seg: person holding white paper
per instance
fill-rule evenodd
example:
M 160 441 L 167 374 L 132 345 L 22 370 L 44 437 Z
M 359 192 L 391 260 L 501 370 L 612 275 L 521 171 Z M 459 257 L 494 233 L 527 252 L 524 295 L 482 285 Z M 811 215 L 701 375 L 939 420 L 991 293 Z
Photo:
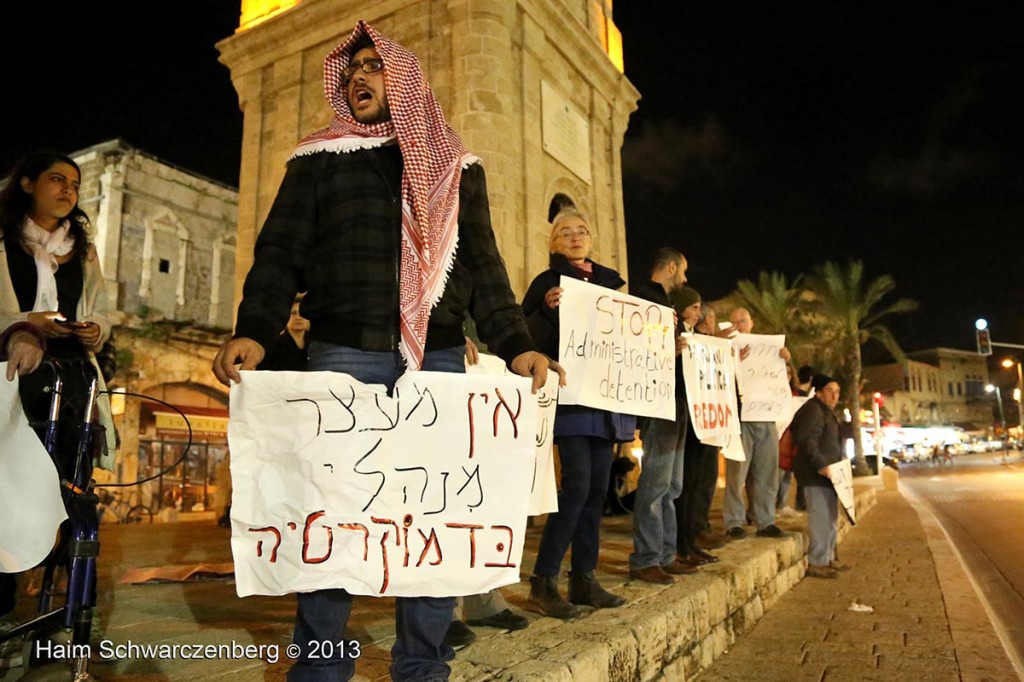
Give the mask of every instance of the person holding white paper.
M 840 386 L 835 380 L 825 374 L 816 374 L 811 382 L 816 394 L 798 410 L 790 426 L 797 448 L 793 464 L 798 483 L 804 489 L 808 512 L 808 527 L 809 535 L 807 576 L 822 578 L 836 578 L 837 572 L 849 568 L 835 559 L 838 523 L 838 495 L 829 476 L 829 466 L 842 461 L 844 457 L 839 436 L 839 423 L 834 413 L 840 394 Z
M 744 502 L 742 489 L 746 488 L 750 511 L 757 528 L 756 535 L 760 537 L 780 538 L 785 533 L 775 525 L 775 500 L 778 489 L 779 434 L 774 421 L 743 421 L 743 395 L 740 395 L 741 437 L 745 457 L 744 461 L 726 460 L 726 490 L 723 508 L 723 518 L 728 536 L 734 539 L 743 538 L 746 534 L 743 525 L 747 517 L 747 506 Z M 730 320 L 739 334 L 750 334 L 753 328 L 753 321 L 749 311 L 744 308 L 736 308 L 730 314 Z M 740 347 L 739 352 L 740 367 L 750 348 Z M 782 347 L 779 354 L 784 360 L 789 361 L 791 357 L 787 349 Z
M 296 292 L 305 291 L 302 313 L 309 321 L 308 370 L 347 373 L 362 383 L 384 385 L 389 392 L 406 371 L 465 372 L 463 318 L 469 309 L 482 337 L 515 374 L 533 378 L 534 393 L 546 383 L 549 367 L 564 379 L 562 368 L 535 351 L 497 246 L 490 217 L 486 179 L 481 160 L 466 150 L 458 134 L 450 127 L 414 53 L 360 20 L 350 35 L 324 59 L 324 95 L 334 114 L 330 125 L 303 138 L 289 157 L 283 181 L 257 240 L 252 267 L 246 275 L 234 336 L 222 346 L 213 362 L 214 375 L 225 385 L 242 380 L 239 371 L 255 369 L 285 324 Z M 338 645 L 325 657 L 319 645 L 343 641 L 352 605 L 352 594 L 338 588 L 298 594 L 294 642 L 302 650 L 287 673 L 290 682 L 333 682 L 354 676 L 355 661 Z M 393 679 L 448 680 L 453 650 L 443 642 L 453 612 L 455 597 L 401 597 L 396 599 L 396 639 L 391 650 Z
M 561 483 L 558 493 L 558 511 L 548 515 L 534 568 L 527 608 L 547 616 L 569 620 L 579 614 L 576 604 L 608 609 L 621 606 L 625 600 L 604 590 L 595 577 L 599 551 L 601 518 L 612 467 L 614 443 L 634 440 L 636 418 L 585 406 L 558 404 L 553 434 L 561 465 Z M 559 211 L 552 221 L 549 245 L 549 268 L 534 279 L 521 303 L 532 337 L 541 351 L 557 360 L 559 356 L 559 308 L 563 289 L 559 285 L 562 275 L 612 289 L 620 289 L 625 283 L 618 273 L 589 259 L 593 242 L 589 226 L 577 209 L 570 206 Z M 572 552 L 568 602 L 561 597 L 557 583 L 561 564 L 571 544 Z

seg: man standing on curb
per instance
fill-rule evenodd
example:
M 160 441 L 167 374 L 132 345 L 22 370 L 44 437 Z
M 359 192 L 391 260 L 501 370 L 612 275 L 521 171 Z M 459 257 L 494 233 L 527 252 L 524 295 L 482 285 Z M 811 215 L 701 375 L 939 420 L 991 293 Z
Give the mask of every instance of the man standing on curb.
M 747 535 L 743 527 L 748 512 L 742 495 L 745 487 L 753 519 L 757 527 L 757 537 L 780 538 L 784 532 L 775 525 L 775 501 L 778 489 L 779 437 L 775 422 L 758 422 L 742 421 L 742 395 L 740 395 L 741 437 L 745 458 L 744 462 L 726 459 L 726 486 L 723 515 L 727 535 L 736 540 Z M 730 314 L 730 320 L 738 333 L 749 334 L 753 328 L 753 321 L 748 310 L 744 308 L 736 308 Z M 740 363 L 747 356 L 750 348 L 739 348 Z M 783 347 L 779 354 L 787 362 L 790 358 L 789 351 Z
M 629 558 L 630 578 L 656 584 L 673 584 L 675 575 L 695 572 L 695 568 L 680 561 L 676 556 L 677 526 L 675 500 L 682 492 L 684 447 L 689 423 L 688 409 L 679 356 L 686 341 L 676 333 L 676 420 L 649 418 L 641 420 L 640 433 L 644 451 L 633 511 L 634 551 Z M 673 302 L 669 294 L 678 291 L 677 300 L 680 310 L 680 328 L 690 333 L 700 316 L 700 295 L 694 290 L 685 286 L 687 262 L 682 253 L 670 248 L 662 248 L 656 253 L 649 281 L 631 286 L 630 294 L 672 308 Z
M 838 571 L 848 570 L 848 566 L 835 560 L 838 524 L 838 495 L 828 475 L 829 465 L 842 461 L 843 456 L 839 433 L 839 423 L 834 412 L 840 396 L 840 385 L 828 375 L 818 374 L 811 380 L 816 395 L 807 401 L 794 415 L 790 428 L 796 442 L 796 453 L 793 464 L 798 483 L 804 490 L 808 512 L 808 566 L 806 575 L 819 578 L 835 578 Z
M 360 20 L 352 34 L 327 57 L 324 66 L 325 95 L 335 114 L 329 126 L 303 139 L 290 158 L 284 178 L 256 244 L 254 261 L 245 281 L 234 337 L 220 348 L 212 367 L 220 382 L 241 381 L 239 370 L 255 369 L 285 323 L 296 292 L 306 291 L 302 315 L 310 320 L 308 370 L 344 372 L 364 383 L 385 385 L 389 392 L 405 371 L 465 372 L 463 322 L 468 309 L 482 338 L 516 375 L 532 376 L 534 393 L 545 383 L 549 366 L 557 371 L 564 386 L 564 371 L 535 349 L 497 247 L 490 219 L 486 183 L 480 159 L 466 152 L 458 135 L 449 127 L 414 54 Z M 301 650 L 288 673 L 288 682 L 337 682 L 353 678 L 355 665 L 343 643 L 353 597 L 341 588 L 298 593 L 294 640 Z M 391 651 L 393 680 L 448 681 L 453 650 L 443 641 L 452 616 L 455 597 L 401 597 L 396 599 L 396 639 Z M 326 657 L 323 643 L 334 643 Z

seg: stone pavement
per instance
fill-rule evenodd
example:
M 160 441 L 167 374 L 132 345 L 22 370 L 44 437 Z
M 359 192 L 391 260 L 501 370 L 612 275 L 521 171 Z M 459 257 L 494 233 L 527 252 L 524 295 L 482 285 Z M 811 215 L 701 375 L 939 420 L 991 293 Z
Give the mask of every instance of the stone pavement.
M 933 555 L 922 521 L 899 492 L 878 490 L 876 507 L 839 546 L 841 558 L 853 567 L 833 581 L 809 578 L 802 581 L 725 654 L 696 678 L 700 682 L 763 680 L 831 682 L 874 680 L 917 680 L 930 682 L 968 680 L 1008 681 L 1018 679 L 969 583 L 951 556 Z M 873 613 L 850 610 L 854 604 L 871 606 Z
M 599 578 L 605 586 L 629 600 L 621 609 L 588 612 L 567 623 L 522 610 L 541 529 L 529 528 L 523 567 L 524 581 L 503 589 L 510 604 L 531 619 L 530 627 L 517 633 L 476 627 L 477 641 L 457 653 L 451 678 L 456 681 L 685 680 L 703 671 L 700 680 L 865 680 L 884 679 L 953 680 L 961 673 L 943 598 L 921 524 L 897 492 L 884 492 L 877 477 L 856 480 L 859 527 L 843 526 L 842 555 L 856 567 L 836 581 L 804 579 L 804 517 L 778 522 L 789 534 L 781 540 L 749 537 L 714 551 L 722 560 L 667 587 L 628 581 L 627 559 L 632 547 L 629 516 L 605 517 Z M 117 582 L 129 568 L 230 562 L 228 531 L 207 520 L 137 526 L 102 526 L 99 612 L 105 642 L 95 645 L 90 671 L 99 680 L 149 681 L 222 679 L 282 682 L 289 663 L 284 651 L 291 634 L 295 597 L 237 599 L 230 579 L 214 579 L 130 585 Z M 393 599 L 356 598 L 348 635 L 362 643 L 356 681 L 386 680 L 393 633 Z M 110 657 L 113 645 L 135 644 L 215 644 L 237 653 L 199 660 L 148 655 L 135 648 L 130 657 Z M 875 607 L 875 614 L 847 612 L 846 607 L 855 600 Z M 24 670 L 0 671 L 2 682 L 14 681 Z M 721 529 L 719 493 L 711 522 Z M 33 604 L 23 597 L 18 612 L 28 616 Z M 971 641 L 984 651 L 982 634 Z M 264 646 L 255 656 L 243 647 Z M 965 677 L 961 679 L 1013 679 L 1008 677 Z

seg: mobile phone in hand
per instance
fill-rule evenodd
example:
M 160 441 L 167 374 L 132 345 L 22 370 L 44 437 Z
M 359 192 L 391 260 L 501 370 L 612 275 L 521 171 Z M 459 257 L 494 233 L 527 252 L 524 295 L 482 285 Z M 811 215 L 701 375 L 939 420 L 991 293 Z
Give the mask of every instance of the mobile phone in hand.
M 71 321 L 64 319 L 56 320 L 55 318 L 54 322 L 59 325 L 72 329 L 82 329 L 88 326 L 89 322 L 83 322 Z

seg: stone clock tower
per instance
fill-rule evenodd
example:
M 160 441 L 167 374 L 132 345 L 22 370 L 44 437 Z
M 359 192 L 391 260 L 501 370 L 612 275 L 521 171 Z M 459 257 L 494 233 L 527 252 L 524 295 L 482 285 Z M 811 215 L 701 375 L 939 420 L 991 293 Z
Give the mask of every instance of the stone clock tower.
M 621 38 L 612 20 L 610 0 L 283 0 L 243 0 L 240 26 L 234 35 L 219 42 L 220 59 L 230 70 L 244 116 L 239 195 L 235 300 L 252 261 L 253 245 L 283 177 L 286 159 L 299 139 L 329 122 L 332 113 L 323 97 L 323 59 L 362 19 L 415 53 L 450 125 L 460 134 L 467 150 L 482 158 L 487 174 L 493 225 L 517 297 L 521 297 L 532 278 L 547 267 L 548 210 L 557 194 L 567 195 L 583 210 L 595 231 L 594 259 L 625 274 L 627 266 L 620 152 L 630 113 L 636 109 L 639 94 L 622 73 Z

